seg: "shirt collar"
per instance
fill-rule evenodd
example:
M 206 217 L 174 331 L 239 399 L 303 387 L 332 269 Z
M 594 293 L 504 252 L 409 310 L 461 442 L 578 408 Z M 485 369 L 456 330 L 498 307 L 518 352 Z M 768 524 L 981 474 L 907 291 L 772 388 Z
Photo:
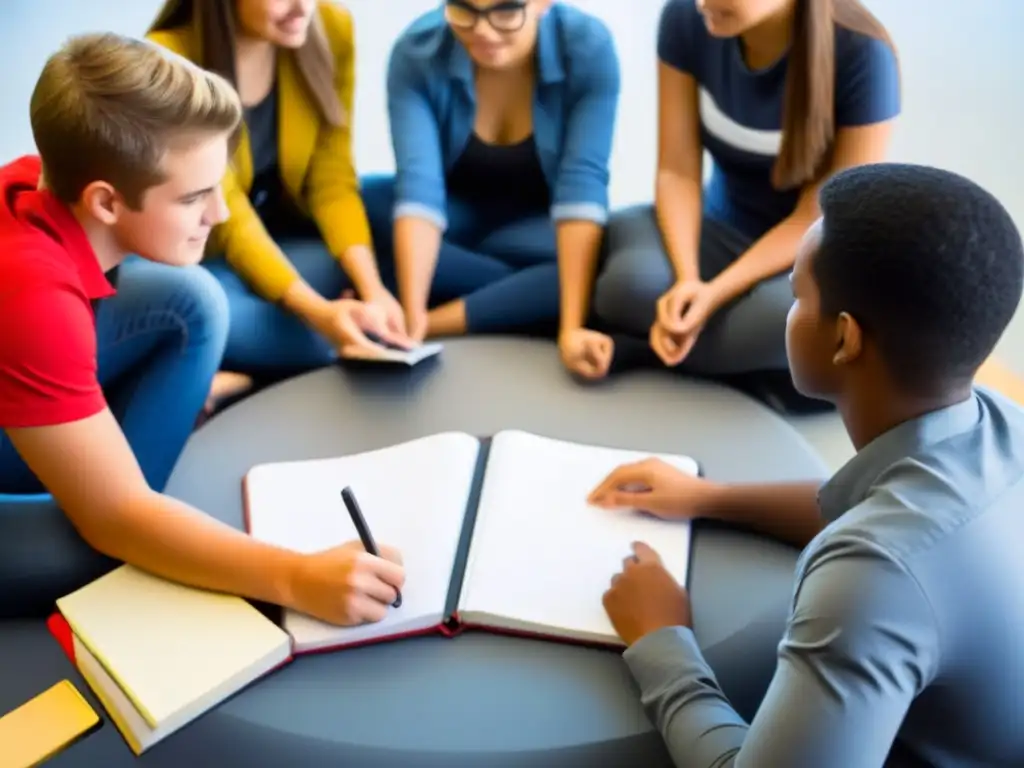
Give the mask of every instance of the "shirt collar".
M 819 507 L 824 518 L 830 523 L 865 499 L 882 473 L 900 459 L 916 454 L 949 438 L 973 428 L 981 416 L 981 406 L 975 393 L 965 400 L 948 407 L 927 413 L 917 418 L 903 423 L 884 433 L 863 448 L 822 486 L 818 494 Z
M 97 256 L 80 223 L 74 216 L 66 205 L 59 200 L 48 189 L 40 192 L 42 206 L 48 218 L 52 221 L 64 247 L 74 263 L 83 289 L 90 300 L 107 298 L 117 293 L 101 269 Z
M 552 8 L 539 19 L 536 47 L 537 77 L 540 84 L 547 85 L 563 81 L 566 76 L 563 60 L 564 54 L 558 27 L 558 22 Z M 473 63 L 465 48 L 454 37 L 444 18 L 442 8 L 440 12 L 445 34 L 452 37 L 449 53 L 448 69 L 452 78 L 461 81 L 470 86 L 474 84 Z

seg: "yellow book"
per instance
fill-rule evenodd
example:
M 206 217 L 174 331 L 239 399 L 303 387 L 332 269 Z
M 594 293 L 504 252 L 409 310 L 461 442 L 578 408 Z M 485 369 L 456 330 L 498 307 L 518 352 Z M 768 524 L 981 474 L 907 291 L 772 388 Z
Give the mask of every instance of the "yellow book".
M 90 732 L 100 723 L 99 716 L 70 681 L 63 680 L 14 710 L 0 717 L 0 768 L 32 768 L 53 757 Z
M 73 655 L 77 667 L 102 703 L 134 753 L 139 754 L 291 658 L 291 643 L 287 634 L 241 598 L 180 585 L 125 565 L 57 601 L 57 608 L 71 630 Z

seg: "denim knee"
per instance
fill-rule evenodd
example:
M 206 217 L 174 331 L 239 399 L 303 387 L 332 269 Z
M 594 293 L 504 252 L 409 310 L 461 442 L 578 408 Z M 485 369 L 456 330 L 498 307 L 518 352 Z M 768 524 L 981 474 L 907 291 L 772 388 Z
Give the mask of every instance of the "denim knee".
M 216 349 L 218 354 L 222 354 L 227 342 L 230 319 L 229 303 L 225 290 L 215 276 L 201 266 L 175 267 L 165 273 L 164 278 L 175 297 L 173 304 L 183 322 L 187 345 L 202 344 Z
M 395 201 L 394 176 L 377 174 L 364 177 L 360 182 L 361 196 L 371 232 L 374 249 L 378 256 L 389 257 L 393 246 L 393 213 Z

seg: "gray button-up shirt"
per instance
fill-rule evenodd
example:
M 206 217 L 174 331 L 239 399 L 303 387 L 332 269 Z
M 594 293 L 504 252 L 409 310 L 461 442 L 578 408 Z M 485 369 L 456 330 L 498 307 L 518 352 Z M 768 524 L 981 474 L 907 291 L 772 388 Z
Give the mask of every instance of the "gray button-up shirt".
M 828 525 L 805 549 L 798 563 L 791 615 L 779 646 L 776 673 L 759 711 L 750 726 L 739 717 L 722 694 L 689 629 L 669 628 L 647 635 L 624 653 L 651 720 L 662 732 L 676 766 L 699 768 L 878 768 L 883 765 L 937 767 L 1024 766 L 1024 410 L 987 391 L 977 391 L 969 400 L 901 425 L 868 444 L 821 489 L 819 503 Z

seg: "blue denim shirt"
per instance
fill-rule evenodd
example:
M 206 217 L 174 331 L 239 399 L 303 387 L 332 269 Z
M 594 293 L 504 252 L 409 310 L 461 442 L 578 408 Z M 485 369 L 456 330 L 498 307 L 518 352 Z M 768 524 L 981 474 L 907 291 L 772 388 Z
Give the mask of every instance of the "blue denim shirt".
M 540 162 L 553 193 L 551 214 L 554 220 L 588 220 L 604 225 L 608 214 L 609 164 L 620 85 L 619 62 L 610 32 L 600 20 L 572 7 L 555 2 L 539 22 L 537 49 L 537 82 L 533 110 L 533 131 Z M 390 56 L 387 78 L 389 120 L 396 163 L 396 199 L 394 217 L 414 216 L 430 220 L 443 229 L 447 227 L 446 175 L 467 144 L 473 131 L 476 108 L 473 65 L 468 53 L 453 35 L 440 8 L 420 16 L 398 39 Z

